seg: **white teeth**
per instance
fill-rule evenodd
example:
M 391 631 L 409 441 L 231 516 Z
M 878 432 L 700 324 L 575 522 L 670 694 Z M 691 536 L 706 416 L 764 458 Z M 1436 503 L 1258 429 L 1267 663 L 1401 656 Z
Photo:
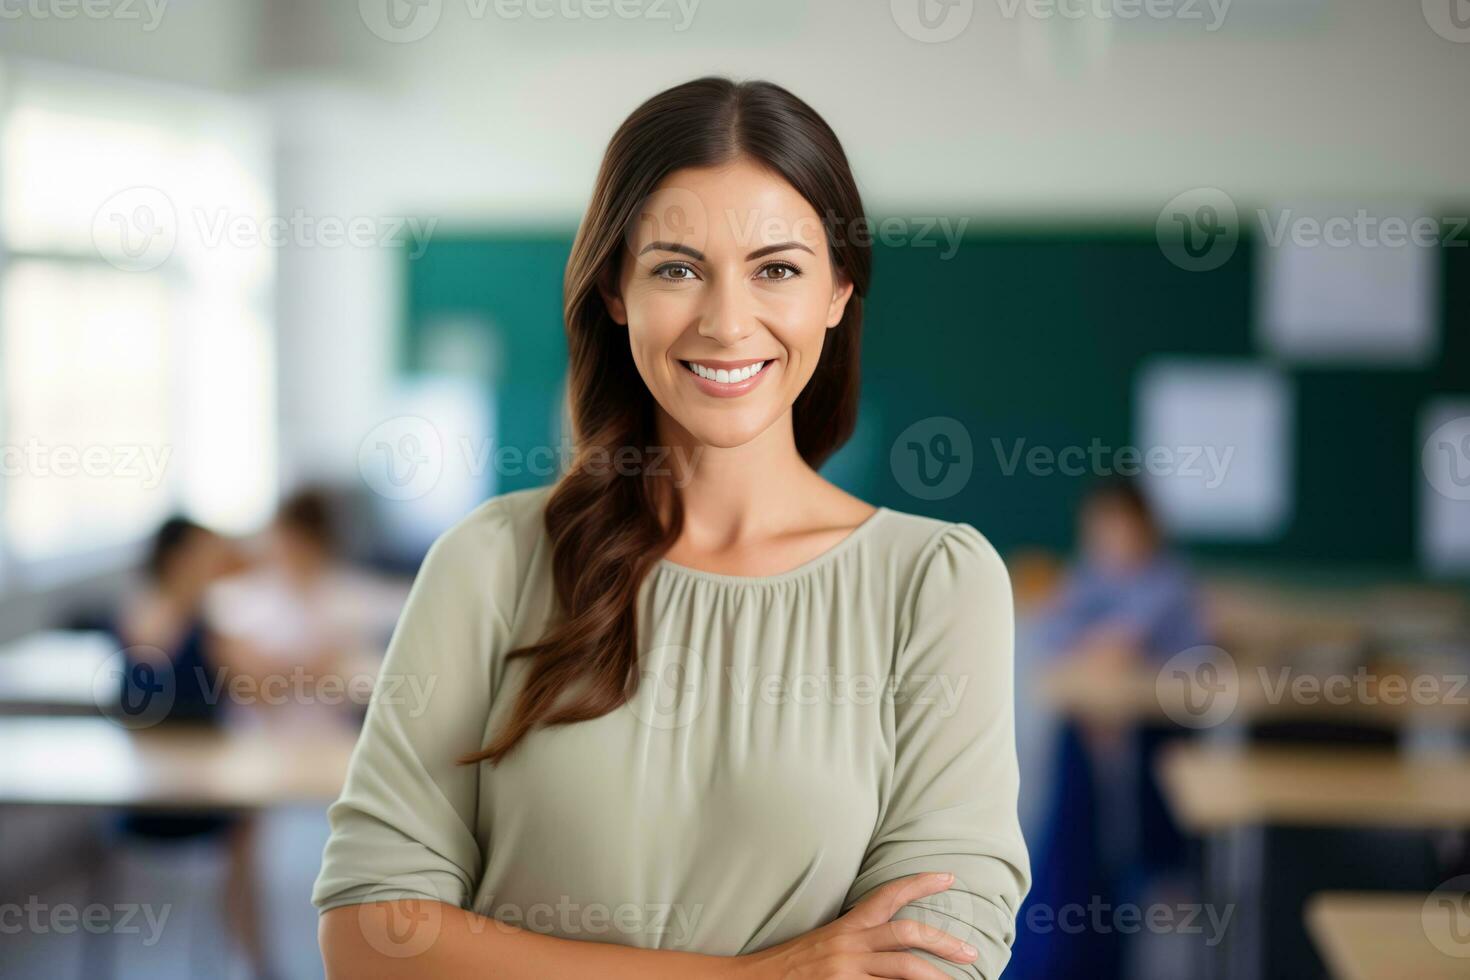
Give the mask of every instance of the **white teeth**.
M 691 371 L 701 377 L 723 384 L 739 383 L 752 377 L 762 369 L 766 362 L 762 361 L 747 365 L 741 368 L 733 370 L 721 369 L 711 369 L 695 362 L 685 362 Z

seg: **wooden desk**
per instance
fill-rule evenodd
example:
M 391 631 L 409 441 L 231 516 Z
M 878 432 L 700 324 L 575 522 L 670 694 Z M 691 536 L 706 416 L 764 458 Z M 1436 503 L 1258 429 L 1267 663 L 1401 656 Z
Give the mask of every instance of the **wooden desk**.
M 98 673 L 116 651 L 115 640 L 106 632 L 49 630 L 32 634 L 0 647 L 0 714 L 44 714 L 97 715 L 109 705 L 98 705 L 99 690 L 115 700 L 117 694 L 108 684 L 96 684 Z
M 346 726 L 199 730 L 165 725 L 133 733 L 104 718 L 0 718 L 0 804 L 130 807 L 150 809 L 257 808 L 289 803 L 330 802 L 340 793 L 357 733 Z
M 1461 980 L 1470 975 L 1470 941 L 1456 943 L 1448 917 L 1458 914 L 1463 921 L 1466 913 L 1436 903 L 1426 904 L 1426 894 L 1327 892 L 1313 897 L 1304 913 L 1309 932 L 1336 980 Z M 1432 929 L 1448 950 L 1439 948 L 1428 937 Z M 1459 922 L 1460 937 L 1470 921 Z
M 1470 755 L 1460 753 L 1442 757 L 1416 758 L 1376 749 L 1255 746 L 1235 748 L 1181 743 L 1166 747 L 1159 760 L 1159 780 L 1173 812 L 1182 825 L 1198 834 L 1244 825 L 1282 825 L 1460 829 L 1470 825 Z
M 1307 697 L 1296 696 L 1292 684 L 1316 682 L 1304 669 L 1281 676 L 1282 665 L 1240 664 L 1232 681 L 1226 673 L 1221 680 L 1229 686 L 1221 696 L 1232 699 L 1207 718 L 1191 710 L 1185 699 L 1195 695 L 1185 683 L 1159 675 L 1164 665 L 1144 663 L 1116 670 L 1103 670 L 1077 664 L 1059 664 L 1042 674 L 1038 687 L 1042 697 L 1059 713 L 1083 720 L 1115 724 L 1178 722 L 1201 728 L 1205 719 L 1215 724 L 1286 720 L 1355 723 L 1394 727 L 1417 722 L 1444 727 L 1470 726 L 1470 714 L 1462 701 L 1470 692 L 1458 689 L 1448 678 L 1452 669 L 1424 667 L 1425 676 L 1447 678 L 1439 687 L 1440 702 L 1415 694 L 1405 681 L 1402 689 L 1366 690 L 1364 699 L 1358 699 L 1359 686 L 1352 671 L 1334 676 L 1329 689 L 1307 687 Z M 1380 683 L 1395 675 L 1372 672 Z

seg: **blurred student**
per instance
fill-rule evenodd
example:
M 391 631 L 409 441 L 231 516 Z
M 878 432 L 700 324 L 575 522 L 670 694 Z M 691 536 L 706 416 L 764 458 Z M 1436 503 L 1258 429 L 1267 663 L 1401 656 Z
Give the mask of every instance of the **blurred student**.
M 1209 641 L 1197 587 L 1181 558 L 1169 549 L 1148 500 L 1136 484 L 1123 478 L 1099 483 L 1088 493 L 1080 507 L 1078 533 L 1081 557 L 1065 577 L 1055 601 L 1042 613 L 1042 642 L 1054 656 L 1090 666 L 1127 666 L 1146 659 L 1163 659 Z
M 232 542 L 195 522 L 176 516 L 165 521 L 155 534 L 144 568 L 142 586 L 124 603 L 111 628 L 125 654 L 119 696 L 125 722 L 130 714 L 139 726 L 219 726 L 225 709 L 216 687 L 221 665 L 203 614 L 204 596 L 211 586 L 241 566 L 242 557 Z M 224 903 L 226 921 L 256 977 L 270 976 L 260 927 L 253 857 L 253 826 L 247 815 L 200 811 L 162 814 L 129 810 L 121 817 L 120 830 L 131 837 L 157 841 L 224 841 L 227 857 Z
M 1140 669 L 1210 641 L 1199 590 L 1183 559 L 1170 548 L 1148 500 L 1136 483 L 1120 478 L 1099 482 L 1086 493 L 1078 514 L 1079 557 L 1064 577 L 1056 596 L 1039 611 L 1038 642 L 1055 669 L 1076 668 L 1100 676 Z M 1140 902 L 1146 890 L 1182 865 L 1185 841 L 1172 819 L 1152 774 L 1158 745 L 1175 731 L 1148 723 L 1126 728 L 1064 720 L 1057 739 L 1047 822 L 1035 851 L 1035 884 L 1020 920 L 1027 923 L 1029 910 L 1087 907 L 1097 895 L 1112 903 Z M 1121 975 L 1125 951 L 1116 930 L 1034 934 L 1022 928 L 1009 976 L 1037 978 L 1084 975 L 1103 980 Z
M 365 691 L 376 671 L 374 666 L 406 598 L 407 587 L 355 569 L 339 558 L 339 534 L 333 508 L 325 492 L 302 490 L 284 500 L 266 533 L 263 559 L 245 573 L 222 581 L 210 590 L 207 609 L 211 626 L 220 637 L 225 657 L 232 669 L 253 681 L 244 700 L 258 719 L 269 718 L 275 723 L 315 720 L 349 712 L 355 706 L 343 688 L 359 680 Z

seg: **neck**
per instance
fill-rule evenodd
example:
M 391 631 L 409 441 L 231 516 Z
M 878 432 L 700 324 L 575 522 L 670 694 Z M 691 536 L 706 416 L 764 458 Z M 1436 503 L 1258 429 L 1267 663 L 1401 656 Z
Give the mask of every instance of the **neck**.
M 699 547 L 720 548 L 771 535 L 793 524 L 802 489 L 820 480 L 796 450 L 790 410 L 756 438 L 731 449 L 701 443 L 660 410 L 658 423 L 660 444 L 670 447 L 670 464 L 684 511 L 684 527 L 681 537 Z

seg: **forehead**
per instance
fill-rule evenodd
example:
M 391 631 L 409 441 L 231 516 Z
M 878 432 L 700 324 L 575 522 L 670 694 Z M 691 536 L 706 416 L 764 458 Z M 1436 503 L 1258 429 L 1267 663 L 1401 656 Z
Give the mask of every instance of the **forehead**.
M 634 252 L 654 241 L 674 242 L 694 247 L 710 255 L 730 251 L 740 251 L 785 241 L 799 241 L 821 255 L 827 239 L 819 216 L 814 207 L 779 174 L 744 158 L 718 167 L 686 168 L 670 173 L 642 203 L 628 238 Z

